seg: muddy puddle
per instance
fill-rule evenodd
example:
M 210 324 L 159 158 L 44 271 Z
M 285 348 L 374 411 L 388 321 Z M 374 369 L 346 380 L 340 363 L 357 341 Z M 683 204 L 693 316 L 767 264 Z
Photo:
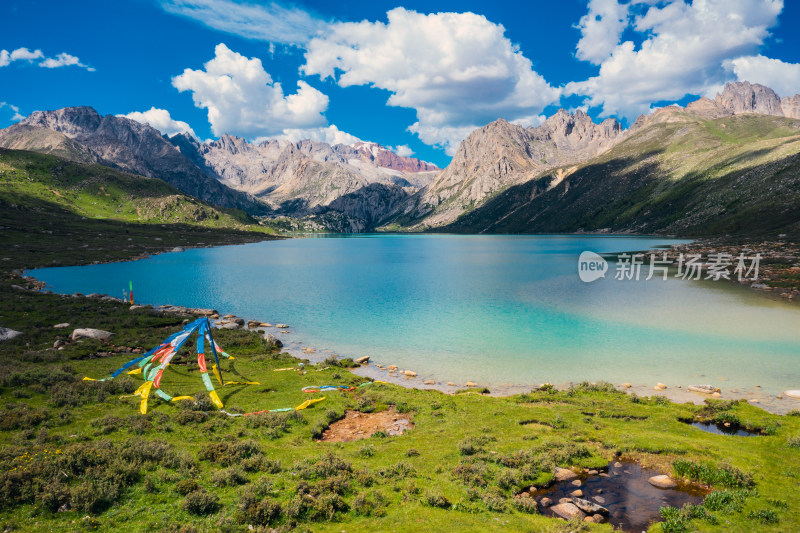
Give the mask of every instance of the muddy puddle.
M 385 411 L 370 413 L 364 413 L 357 411 L 347 411 L 344 418 L 332 424 L 324 432 L 321 440 L 332 442 L 346 442 L 368 438 L 379 431 L 385 432 L 387 436 L 398 436 L 413 428 L 413 424 L 409 415 L 397 413 L 393 407 Z
M 576 480 L 561 481 L 546 489 L 539 489 L 532 495 L 539 503 L 542 514 L 549 516 L 558 516 L 553 508 L 568 501 L 586 509 L 591 503 L 605 508 L 581 514 L 581 517 L 594 515 L 596 521 L 613 524 L 614 528 L 626 531 L 645 531 L 651 523 L 661 520 L 659 510 L 663 507 L 670 506 L 679 508 L 687 504 L 700 504 L 706 494 L 704 490 L 690 486 L 681 486 L 667 489 L 654 487 L 648 480 L 652 477 L 659 475 L 658 471 L 643 468 L 636 462 L 610 462 L 606 472 L 579 475 Z M 552 506 L 546 506 L 541 502 L 545 497 L 552 501 Z M 579 496 L 574 496 L 576 490 L 580 490 Z M 575 502 L 574 497 L 584 500 Z

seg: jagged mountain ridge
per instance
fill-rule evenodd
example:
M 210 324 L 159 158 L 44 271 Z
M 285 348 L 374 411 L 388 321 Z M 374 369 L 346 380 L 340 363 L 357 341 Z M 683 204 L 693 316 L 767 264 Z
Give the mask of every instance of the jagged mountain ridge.
M 484 233 L 613 232 L 688 235 L 775 235 L 781 233 L 800 235 L 800 120 L 752 111 L 777 109 L 752 100 L 750 104 L 715 118 L 706 113 L 706 108 L 669 106 L 637 121 L 621 142 L 600 156 L 573 167 L 560 167 L 502 191 L 481 206 L 440 229 L 453 232 Z
M 403 158 L 374 143 L 357 143 L 351 146 L 306 140 L 295 142 L 280 140 L 269 140 L 258 143 L 249 143 L 244 139 L 224 134 L 216 141 L 201 143 L 186 134 L 179 134 L 170 139 L 189 159 L 231 188 L 252 194 L 268 202 L 277 215 L 301 216 L 334 210 L 356 219 L 348 227 L 365 229 L 374 227 L 373 223 L 384 218 L 412 193 L 431 181 L 439 168 L 412 158 Z M 395 167 L 410 169 L 406 172 Z M 358 199 L 366 205 L 358 205 Z
M 154 128 L 130 119 L 109 115 L 103 116 L 91 107 L 73 107 L 52 111 L 36 111 L 11 128 L 14 135 L 18 137 L 27 131 L 30 140 L 42 135 L 36 129 L 60 133 L 89 153 L 94 160 L 107 166 L 150 177 L 156 177 L 199 199 L 222 206 L 240 208 L 254 214 L 267 213 L 268 209 L 265 204 L 246 194 L 229 189 L 203 172 L 192 162 L 185 157 Z M 29 150 L 51 152 L 43 146 L 36 150 L 35 143 L 30 143 Z M 19 138 L 15 144 L 20 145 Z
M 620 140 L 623 135 L 622 128 L 615 119 L 607 119 L 598 125 L 580 109 L 573 114 L 562 109 L 538 126 L 527 128 L 500 119 L 471 133 L 460 145 L 452 161 L 433 183 L 414 196 L 399 215 L 402 219 L 416 221 L 415 228 L 434 227 L 451 222 L 463 213 L 481 204 L 485 199 L 509 186 L 526 181 L 545 170 L 562 165 L 581 162 L 603 152 Z

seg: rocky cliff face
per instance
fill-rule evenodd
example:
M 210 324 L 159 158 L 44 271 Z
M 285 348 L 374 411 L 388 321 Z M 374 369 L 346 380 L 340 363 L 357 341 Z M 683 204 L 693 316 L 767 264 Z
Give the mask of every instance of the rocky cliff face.
M 781 99 L 771 88 L 758 84 L 753 84 L 746 81 L 727 83 L 722 92 L 717 94 L 714 101 L 704 97 L 687 105 L 686 110 L 694 114 L 714 118 L 732 115 L 751 113 L 794 118 L 800 118 L 800 94 Z
M 623 132 L 616 120 L 609 119 L 597 125 L 582 111 L 571 114 L 562 109 L 536 128 L 524 128 L 501 119 L 475 131 L 462 142 L 450 165 L 431 184 L 416 195 L 404 206 L 399 216 L 412 220 L 424 217 L 423 226 L 437 226 L 451 222 L 465 212 L 480 204 L 492 195 L 508 187 L 525 181 L 550 168 L 580 162 L 607 150 L 622 138 Z
M 219 140 L 208 143 L 199 143 L 187 135 L 177 135 L 169 139 L 195 164 L 231 188 L 252 194 L 266 201 L 280 215 L 302 216 L 332 209 L 359 220 L 354 226 L 369 228 L 374 221 L 382 219 L 410 194 L 430 181 L 438 168 L 415 159 L 401 157 L 374 143 L 358 143 L 354 146 L 334 145 L 307 140 L 296 142 L 269 140 L 257 144 L 229 135 L 223 135 Z
M 45 135 L 42 130 L 58 132 L 80 147 L 94 159 L 102 164 L 145 176 L 159 178 L 188 194 L 217 205 L 240 208 L 254 214 L 269 212 L 266 206 L 252 197 L 224 186 L 217 180 L 207 175 L 170 143 L 154 128 L 126 118 L 111 115 L 103 116 L 90 107 L 74 107 L 51 111 L 36 111 L 18 124 L 28 128 L 29 138 Z

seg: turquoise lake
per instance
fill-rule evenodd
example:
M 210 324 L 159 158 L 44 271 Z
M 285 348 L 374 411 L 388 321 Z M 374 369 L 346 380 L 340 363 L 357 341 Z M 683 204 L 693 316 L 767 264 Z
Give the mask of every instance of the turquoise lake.
M 370 355 L 372 362 L 395 365 L 444 381 L 523 385 L 546 382 L 597 381 L 682 384 L 711 383 L 725 388 L 761 386 L 769 394 L 800 387 L 800 308 L 765 298 L 747 287 L 727 282 L 668 280 L 615 281 L 613 263 L 607 277 L 588 284 L 578 278 L 577 258 L 584 249 L 600 253 L 644 250 L 681 241 L 660 238 L 617 236 L 517 236 L 365 235 L 318 238 L 301 238 L 162 254 L 135 262 L 39 269 L 31 272 L 58 293 L 104 293 L 119 297 L 132 280 L 137 303 L 210 307 L 248 319 L 291 324 L 291 334 L 281 337 L 350 357 Z

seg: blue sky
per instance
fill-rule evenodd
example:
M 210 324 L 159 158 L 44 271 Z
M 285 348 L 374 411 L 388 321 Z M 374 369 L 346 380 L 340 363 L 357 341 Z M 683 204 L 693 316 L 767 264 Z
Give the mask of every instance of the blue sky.
M 608 0 L 545 2 L 330 2 L 241 2 L 234 0 L 132 0 L 67 2 L 5 0 L 0 10 L 0 128 L 35 110 L 87 104 L 103 114 L 128 114 L 167 133 L 191 130 L 200 140 L 231 133 L 251 139 L 308 137 L 331 142 L 373 141 L 444 166 L 468 132 L 497 118 L 533 126 L 560 107 L 585 109 L 596 119 L 615 117 L 627 124 L 654 106 L 688 102 L 700 95 L 713 96 L 727 80 L 746 80 L 771 86 L 783 97 L 800 92 L 800 2 L 773 0 L 616 1 Z

